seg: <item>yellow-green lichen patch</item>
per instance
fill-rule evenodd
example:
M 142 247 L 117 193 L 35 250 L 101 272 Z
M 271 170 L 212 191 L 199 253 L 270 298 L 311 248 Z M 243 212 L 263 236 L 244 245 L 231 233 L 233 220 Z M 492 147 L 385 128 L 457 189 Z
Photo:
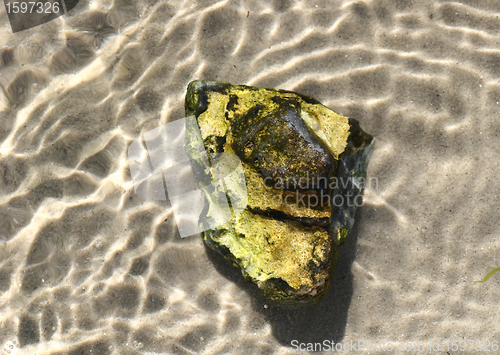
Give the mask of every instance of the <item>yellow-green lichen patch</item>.
M 198 122 L 203 140 L 210 136 L 215 136 L 222 137 L 226 134 L 228 127 L 228 123 L 225 117 L 225 112 L 229 97 L 218 92 L 208 92 L 208 98 L 209 104 L 206 111 L 198 116 Z
M 301 116 L 304 121 L 310 130 L 314 132 L 317 137 L 328 147 L 336 159 L 344 151 L 347 144 L 347 139 L 349 135 L 350 126 L 347 118 L 336 113 L 324 106 L 319 104 L 310 104 L 303 102 L 301 105 Z
M 319 218 L 329 218 L 331 214 L 331 208 L 330 197 L 327 192 L 323 192 L 317 196 L 305 194 L 298 191 L 290 191 L 283 188 L 275 188 L 276 184 L 268 180 L 265 182 L 261 175 L 257 171 L 247 164 L 243 162 L 243 169 L 245 173 L 246 184 L 248 200 L 248 206 L 253 209 L 259 209 L 263 211 L 270 209 L 282 212 L 292 217 Z
M 271 100 L 272 97 L 277 96 L 277 92 L 265 89 L 259 89 L 257 90 L 246 87 L 238 86 L 234 86 L 229 90 L 229 94 L 237 96 L 238 100 L 235 109 L 235 114 L 240 115 L 245 114 L 256 105 L 262 105 L 267 109 L 262 112 L 262 116 L 269 114 L 274 111 L 278 108 L 277 104 Z
M 241 261 L 241 266 L 251 278 L 263 282 L 271 278 L 280 278 L 287 282 L 292 288 L 297 289 L 304 285 L 313 286 L 314 280 L 313 272 L 309 270 L 311 260 L 316 266 L 325 261 L 326 256 L 324 250 L 328 250 L 329 237 L 327 231 L 320 228 L 305 228 L 296 223 L 287 223 L 244 211 L 217 237 L 217 242 L 228 248 L 232 255 Z
M 344 243 L 348 236 L 348 230 L 344 228 L 343 229 L 337 228 L 337 241 L 338 245 L 342 245 Z

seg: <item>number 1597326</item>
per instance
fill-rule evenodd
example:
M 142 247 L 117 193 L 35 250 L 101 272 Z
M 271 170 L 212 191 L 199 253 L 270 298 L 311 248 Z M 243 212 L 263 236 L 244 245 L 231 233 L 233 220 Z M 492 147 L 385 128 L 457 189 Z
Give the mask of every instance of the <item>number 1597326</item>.
M 498 352 L 499 348 L 498 340 L 492 340 L 494 341 L 486 340 L 468 340 L 463 339 L 459 340 L 454 340 L 450 342 L 449 340 L 442 342 L 445 346 L 447 351 L 460 351 L 462 352 L 467 350 L 471 351 L 475 350 L 481 352 Z
M 40 2 L 8 2 L 4 5 L 6 5 L 7 13 L 15 13 L 13 14 L 21 13 L 25 14 L 26 13 L 39 13 L 37 14 L 46 13 L 60 13 L 60 8 L 58 2 L 50 3 L 52 2 L 44 2 L 46 3 Z

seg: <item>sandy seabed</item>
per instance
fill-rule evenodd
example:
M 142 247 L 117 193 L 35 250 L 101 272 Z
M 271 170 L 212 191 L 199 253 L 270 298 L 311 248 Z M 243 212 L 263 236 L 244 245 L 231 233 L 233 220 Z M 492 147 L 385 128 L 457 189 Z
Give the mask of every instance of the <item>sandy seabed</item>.
M 484 353 L 490 341 L 500 340 L 498 305 L 500 274 L 477 284 L 490 270 L 482 265 L 500 266 L 499 210 L 500 56 L 500 1 L 361 0 L 357 1 L 227 1 L 81 0 L 69 14 L 32 29 L 12 34 L 4 6 L 0 15 L 0 354 L 306 354 L 306 343 L 385 343 L 385 349 L 345 348 L 337 353 L 447 353 L 469 354 Z M 342 115 L 358 119 L 365 130 L 377 138 L 367 174 L 378 182 L 365 187 L 365 204 L 358 211 L 353 233 L 342 250 L 329 295 L 315 306 L 297 310 L 283 310 L 267 304 L 254 286 L 245 282 L 237 270 L 206 249 L 199 236 L 180 238 L 166 201 L 146 201 L 135 195 L 127 158 L 127 147 L 149 130 L 184 116 L 184 95 L 188 83 L 195 78 L 292 90 L 314 97 Z M 465 351 L 452 351 L 452 341 L 467 340 Z M 440 341 L 439 352 L 430 347 Z

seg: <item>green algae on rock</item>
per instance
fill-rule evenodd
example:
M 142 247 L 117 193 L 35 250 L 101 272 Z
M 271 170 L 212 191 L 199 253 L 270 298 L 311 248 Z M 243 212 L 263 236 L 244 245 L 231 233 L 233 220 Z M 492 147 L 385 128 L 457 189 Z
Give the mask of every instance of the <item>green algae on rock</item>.
M 286 307 L 298 307 L 313 304 L 327 294 L 338 258 L 339 248 L 353 224 L 356 207 L 353 199 L 361 193 L 371 150 L 373 138 L 361 130 L 357 121 L 338 115 L 314 99 L 297 93 L 274 89 L 266 89 L 214 81 L 192 81 L 188 87 L 185 102 L 186 115 L 195 117 L 205 150 L 213 158 L 210 165 L 191 154 L 195 169 L 200 177 L 200 189 L 205 192 L 207 203 L 200 219 L 205 243 L 241 269 L 245 279 L 257 285 L 265 298 L 278 305 Z M 235 155 L 243 166 L 246 191 L 231 187 L 231 183 L 219 184 L 214 162 L 222 155 Z M 213 220 L 217 219 L 217 206 L 220 199 L 227 201 L 228 196 L 234 201 L 246 201 L 246 208 L 232 219 L 214 227 Z M 197 152 L 189 147 L 189 127 L 187 127 L 186 152 Z

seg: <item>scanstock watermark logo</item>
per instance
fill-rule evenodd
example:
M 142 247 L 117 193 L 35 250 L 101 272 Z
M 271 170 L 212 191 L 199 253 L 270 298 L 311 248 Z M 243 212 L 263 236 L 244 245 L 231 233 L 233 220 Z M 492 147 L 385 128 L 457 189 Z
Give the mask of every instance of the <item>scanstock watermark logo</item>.
M 202 137 L 194 116 L 190 116 L 166 124 L 144 133 L 142 137 L 132 142 L 128 150 L 128 159 L 135 192 L 138 197 L 147 200 L 169 200 L 181 238 L 187 237 L 219 226 L 242 213 L 248 202 L 245 178 L 241 161 L 236 155 L 227 153 L 213 154 L 209 155 L 204 148 Z M 206 204 L 205 198 L 209 200 L 209 209 L 205 218 L 199 218 Z
M 7 15 L 13 32 L 18 32 L 44 24 L 66 14 L 78 4 L 79 0 L 56 0 L 34 1 L 22 1 L 4 0 Z

